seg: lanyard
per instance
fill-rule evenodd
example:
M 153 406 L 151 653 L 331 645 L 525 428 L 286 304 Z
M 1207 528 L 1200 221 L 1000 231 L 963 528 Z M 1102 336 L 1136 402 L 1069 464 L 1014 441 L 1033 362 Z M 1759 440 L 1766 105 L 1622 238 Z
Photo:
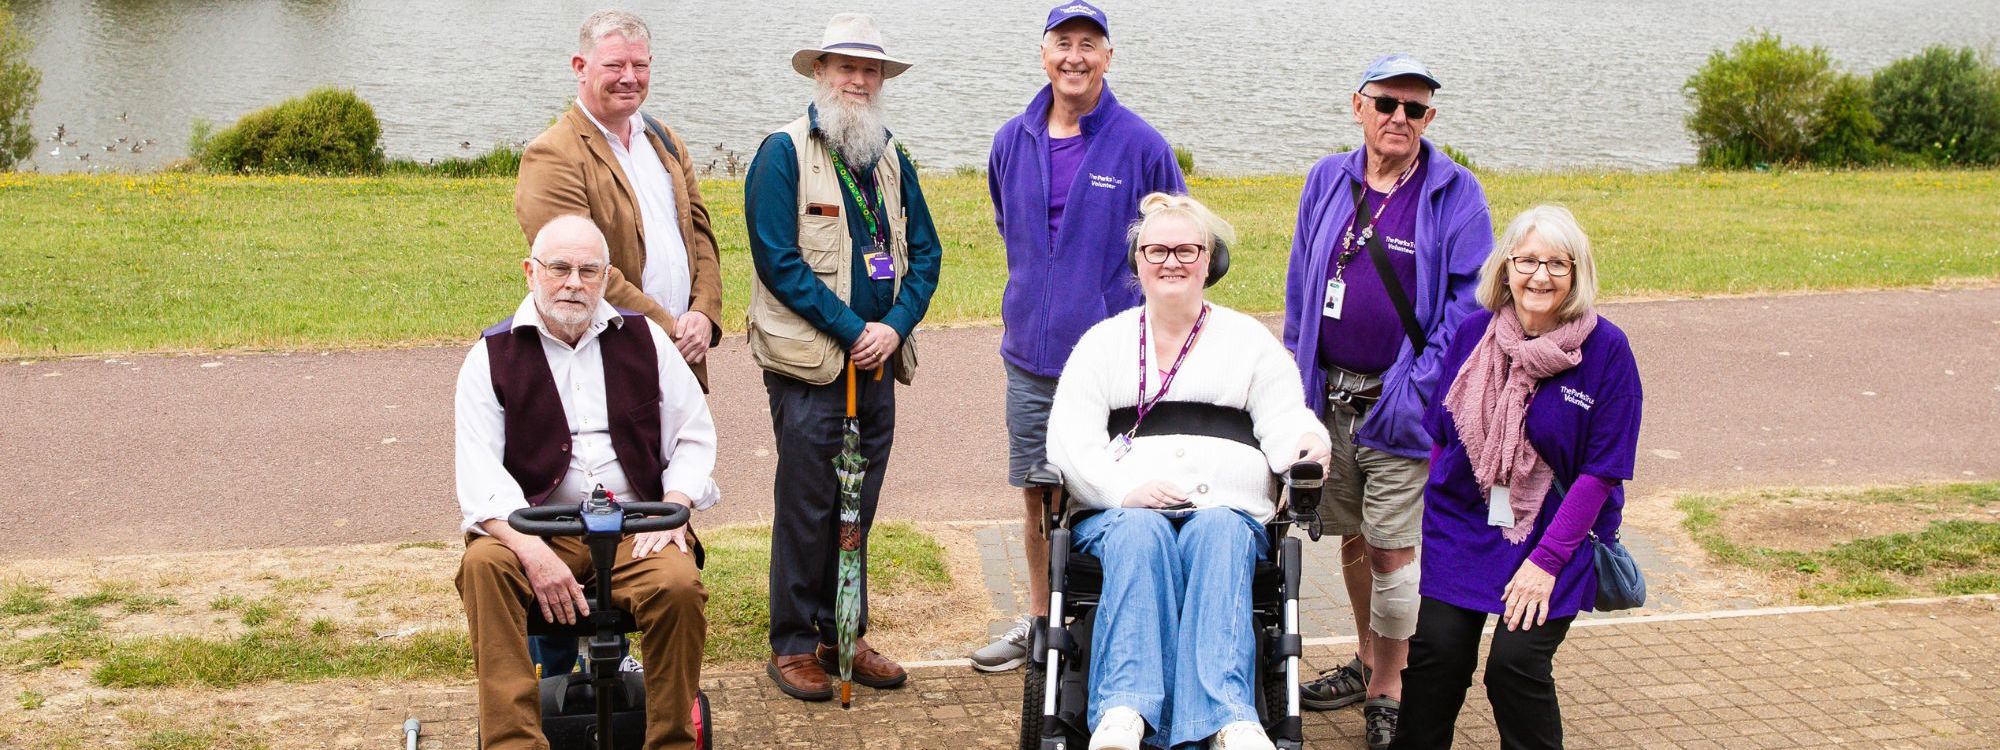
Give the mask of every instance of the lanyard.
M 1414 160 L 1385 194 L 1369 222 L 1362 230 L 1356 243 L 1357 238 L 1351 221 L 1344 233 L 1341 252 L 1336 260 L 1335 269 L 1332 278 L 1337 280 L 1341 279 L 1345 267 L 1374 234 L 1374 226 L 1388 207 L 1393 196 L 1411 177 L 1415 172 L 1418 162 Z M 1365 208 L 1365 203 L 1358 203 L 1354 220 L 1359 221 L 1363 213 L 1360 209 Z
M 1124 435 L 1128 440 L 1136 435 L 1139 425 L 1150 411 L 1162 400 L 1189 353 L 1193 344 L 1202 330 L 1210 308 L 1204 303 L 1202 310 L 1170 369 L 1166 372 L 1159 390 L 1151 399 L 1146 398 L 1144 384 L 1146 379 L 1147 333 L 1146 312 L 1142 309 L 1139 320 L 1139 373 L 1137 413 L 1133 427 Z
M 871 239 L 883 245 L 887 244 L 886 237 L 882 236 L 876 219 L 867 199 L 859 189 L 856 182 L 842 160 L 837 149 L 828 150 L 838 175 L 853 198 L 868 228 Z

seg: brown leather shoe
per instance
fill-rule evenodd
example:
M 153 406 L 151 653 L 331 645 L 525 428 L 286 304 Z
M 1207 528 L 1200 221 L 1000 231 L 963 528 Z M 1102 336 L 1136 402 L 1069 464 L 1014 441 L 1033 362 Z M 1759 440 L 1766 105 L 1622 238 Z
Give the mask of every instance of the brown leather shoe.
M 786 695 L 805 701 L 826 701 L 831 699 L 834 693 L 832 685 L 826 673 L 812 654 L 796 654 L 792 655 L 774 655 L 767 665 L 767 674 Z
M 871 688 L 888 689 L 899 687 L 907 681 L 908 675 L 904 668 L 877 652 L 862 638 L 857 644 L 857 652 L 853 666 L 854 681 Z M 829 679 L 838 674 L 838 654 L 836 649 L 821 644 L 816 649 L 815 653 L 819 665 Z

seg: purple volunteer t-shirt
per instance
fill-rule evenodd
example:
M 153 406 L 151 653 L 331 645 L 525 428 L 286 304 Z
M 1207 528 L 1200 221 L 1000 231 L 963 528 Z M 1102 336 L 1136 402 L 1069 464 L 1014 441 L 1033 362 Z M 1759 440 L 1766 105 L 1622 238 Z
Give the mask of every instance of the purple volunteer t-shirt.
M 1346 284 L 1344 307 L 1340 319 L 1322 317 L 1319 336 L 1319 363 L 1322 368 L 1335 366 L 1357 373 L 1378 374 L 1387 370 L 1394 362 L 1406 337 L 1401 319 L 1366 247 L 1359 244 L 1362 219 L 1383 211 L 1375 224 L 1377 236 L 1381 237 L 1395 276 L 1414 305 L 1415 277 L 1415 232 L 1425 170 L 1421 152 L 1414 172 L 1392 197 L 1368 187 L 1365 193 L 1365 216 L 1357 216 L 1351 227 L 1358 250 L 1339 276 Z M 1339 237 L 1334 238 L 1327 274 L 1317 291 L 1323 310 L 1326 282 L 1334 278 L 1341 250 Z M 1343 191 L 1335 199 L 1352 202 L 1351 193 Z M 1389 206 L 1382 208 L 1384 197 L 1389 198 Z
M 1049 180 L 1048 223 L 1051 248 L 1055 245 L 1055 240 L 1065 209 L 1071 186 L 1083 160 L 1085 152 L 1085 139 L 1081 134 L 1067 138 L 1050 138 L 1048 142 Z
M 1487 524 L 1488 504 L 1471 472 L 1467 452 L 1444 402 L 1449 387 L 1494 315 L 1482 309 L 1461 324 L 1444 359 L 1436 391 L 1422 423 L 1442 450 L 1431 466 L 1424 499 L 1420 594 L 1466 609 L 1502 614 L 1502 590 L 1540 542 L 1562 504 L 1562 493 L 1552 486 L 1526 542 L 1514 545 L 1503 539 L 1500 528 Z M 1602 317 L 1583 346 L 1580 365 L 1540 382 L 1528 411 L 1525 432 L 1532 446 L 1553 469 L 1560 486 L 1572 487 L 1581 473 L 1612 481 L 1631 479 L 1640 425 L 1642 395 L 1638 370 L 1625 334 Z M 1597 583 L 1590 549 L 1578 548 L 1556 576 L 1548 618 L 1562 618 L 1593 607 Z M 1615 533 L 1622 520 L 1624 487 L 1614 486 L 1592 528 L 1602 537 Z

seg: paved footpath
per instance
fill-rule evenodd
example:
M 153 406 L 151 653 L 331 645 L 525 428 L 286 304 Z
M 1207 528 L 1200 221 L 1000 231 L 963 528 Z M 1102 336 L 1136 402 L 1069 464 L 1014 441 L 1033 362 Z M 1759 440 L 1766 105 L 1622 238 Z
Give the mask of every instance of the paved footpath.
M 1576 749 L 1787 748 L 1980 749 L 2000 747 L 2000 600 L 1978 597 L 1943 601 L 1597 621 L 1575 627 L 1556 658 L 1567 746 Z M 760 673 L 711 674 L 703 681 L 714 703 L 718 747 L 898 750 L 921 748 L 1013 748 L 1022 697 L 1021 674 L 983 675 L 961 666 L 916 668 L 907 687 L 895 691 L 858 690 L 856 707 L 843 712 L 836 703 L 805 704 L 784 696 Z M 394 694 L 371 708 L 383 719 L 366 735 L 390 737 L 406 715 L 423 719 L 426 750 L 469 747 L 474 719 L 470 696 L 462 690 L 448 696 Z M 1351 709 L 1306 715 L 1309 748 L 1361 748 L 1361 712 Z M 1477 675 L 1459 723 L 1458 747 L 1497 748 L 1497 734 Z M 1348 653 L 1343 643 L 1308 648 L 1312 668 L 1332 666 Z
M 452 493 L 452 387 L 465 350 L 452 347 L 402 350 L 75 359 L 0 364 L 0 452 L 11 469 L 0 476 L 0 557 L 37 558 L 71 554 L 294 546 L 450 538 L 458 520 Z M 1631 335 L 1646 383 L 1647 403 L 1633 492 L 1641 502 L 1672 490 L 2000 478 L 2000 307 L 2000 288 L 1610 304 L 1603 312 Z M 881 517 L 932 521 L 1019 518 L 1019 495 L 1004 486 L 1005 444 L 997 328 L 924 330 L 917 385 L 902 392 L 895 455 L 889 464 Z M 774 460 L 766 398 L 742 337 L 736 335 L 714 353 L 712 406 L 722 434 L 718 478 L 726 499 L 697 522 L 711 524 L 769 518 Z

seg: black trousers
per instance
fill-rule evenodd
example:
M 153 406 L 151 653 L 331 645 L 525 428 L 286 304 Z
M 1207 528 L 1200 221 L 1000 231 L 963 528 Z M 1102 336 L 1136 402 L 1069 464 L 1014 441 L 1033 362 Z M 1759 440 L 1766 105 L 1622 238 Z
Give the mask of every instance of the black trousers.
M 1433 750 L 1452 747 L 1457 718 L 1477 664 L 1480 636 L 1488 615 L 1425 597 L 1421 599 L 1417 631 L 1411 639 L 1396 740 L 1392 747 L 1398 750 Z M 1496 617 L 1484 682 L 1504 750 L 1554 749 L 1562 747 L 1562 727 L 1551 662 L 1574 619 L 1573 615 L 1511 633 Z
M 845 415 L 845 373 L 830 384 L 817 386 L 767 371 L 764 375 L 777 450 L 769 591 L 770 640 L 774 655 L 810 654 L 819 643 L 835 644 L 835 602 L 838 573 L 839 490 L 832 461 L 842 448 L 842 425 Z M 866 560 L 868 531 L 874 518 L 894 432 L 894 379 L 890 375 L 877 380 L 867 371 L 858 375 L 857 400 L 861 454 L 869 461 L 861 498 L 862 572 L 861 630 L 865 633 L 868 621 Z

